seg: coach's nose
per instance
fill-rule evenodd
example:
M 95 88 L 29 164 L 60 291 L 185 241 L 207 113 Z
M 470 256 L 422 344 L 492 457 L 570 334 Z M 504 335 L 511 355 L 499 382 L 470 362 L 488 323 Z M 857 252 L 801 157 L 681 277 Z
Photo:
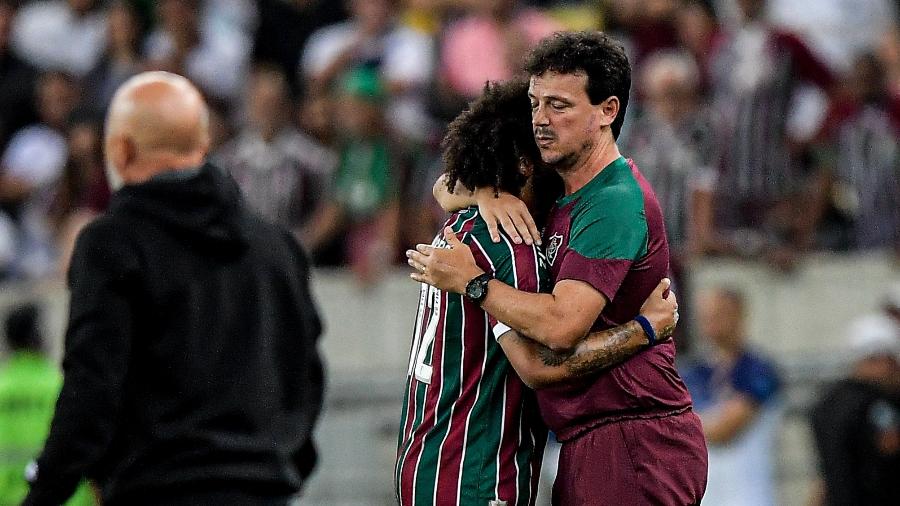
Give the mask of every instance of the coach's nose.
M 545 106 L 542 103 L 533 109 L 532 114 L 532 123 L 534 127 L 543 126 L 549 126 L 549 116 L 546 112 Z

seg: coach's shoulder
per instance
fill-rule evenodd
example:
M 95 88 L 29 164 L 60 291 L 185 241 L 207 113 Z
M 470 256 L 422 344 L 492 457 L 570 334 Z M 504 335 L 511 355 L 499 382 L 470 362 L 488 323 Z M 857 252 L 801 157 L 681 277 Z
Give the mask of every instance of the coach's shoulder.
M 70 278 L 73 273 L 105 272 L 122 274 L 126 271 L 139 270 L 139 259 L 136 242 L 132 236 L 132 229 L 127 222 L 117 217 L 108 215 L 101 215 L 83 228 L 77 237 L 69 266 Z
M 76 246 L 92 246 L 101 247 L 105 245 L 111 247 L 118 246 L 124 244 L 130 240 L 130 231 L 133 227 L 124 219 L 118 216 L 107 214 L 102 214 L 86 225 L 79 233 L 77 239 Z

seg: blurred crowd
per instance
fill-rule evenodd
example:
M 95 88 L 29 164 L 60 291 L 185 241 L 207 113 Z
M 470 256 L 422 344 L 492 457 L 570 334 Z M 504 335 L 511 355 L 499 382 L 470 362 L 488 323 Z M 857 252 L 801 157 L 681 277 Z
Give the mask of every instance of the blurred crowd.
M 428 241 L 443 218 L 430 195 L 430 187 L 441 170 L 440 143 L 446 125 L 489 80 L 503 80 L 519 73 L 523 54 L 543 36 L 564 29 L 604 29 L 625 43 L 634 65 L 633 99 L 620 143 L 653 184 L 664 208 L 675 268 L 681 271 L 703 255 L 724 255 L 758 259 L 788 271 L 810 250 L 900 249 L 900 38 L 897 3 L 890 0 L 369 0 L 50 0 L 32 1 L 0 0 L 0 274 L 7 279 L 35 279 L 61 272 L 78 230 L 109 201 L 102 158 L 102 120 L 113 90 L 128 77 L 148 68 L 183 73 L 200 86 L 213 106 L 213 160 L 234 175 L 251 205 L 266 217 L 291 228 L 319 264 L 349 267 L 363 284 L 373 283 L 407 245 Z

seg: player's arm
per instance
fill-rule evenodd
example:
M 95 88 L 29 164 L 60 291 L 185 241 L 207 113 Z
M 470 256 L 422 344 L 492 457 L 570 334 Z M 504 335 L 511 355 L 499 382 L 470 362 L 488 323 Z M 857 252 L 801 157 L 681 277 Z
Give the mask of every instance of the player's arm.
M 581 340 L 586 336 L 597 317 L 603 310 L 607 302 L 605 296 L 588 283 L 577 280 L 562 280 L 555 285 L 552 293 L 532 293 L 518 290 L 498 280 L 491 280 L 488 286 L 488 293 L 481 306 L 484 310 L 520 333 L 557 352 L 565 353 L 572 352 Z M 411 273 L 412 279 L 427 283 L 440 289 L 457 293 L 464 293 L 467 283 L 484 272 L 477 264 L 469 248 L 462 244 L 448 227 L 443 233 L 450 248 L 437 249 L 427 245 L 417 245 L 418 251 L 408 251 L 409 263 L 420 272 Z
M 608 330 L 593 332 L 578 344 L 572 352 L 556 352 L 510 329 L 499 337 L 498 341 L 518 375 L 530 388 L 539 389 L 593 374 L 618 364 L 650 345 L 649 337 L 637 322 L 631 321 Z M 665 278 L 657 287 L 642 307 L 641 312 L 651 323 L 659 340 L 667 339 L 671 335 L 677 321 L 677 300 L 674 293 L 667 292 L 670 282 Z
M 486 224 L 493 242 L 498 243 L 500 240 L 499 227 L 516 243 L 541 244 L 540 233 L 526 205 L 518 198 L 506 192 L 497 192 L 492 188 L 479 188 L 473 191 L 458 182 L 453 186 L 455 191 L 451 192 L 447 184 L 447 177 L 444 173 L 436 181 L 433 187 L 433 195 L 442 209 L 448 212 L 453 212 L 471 206 L 478 206 L 482 218 Z

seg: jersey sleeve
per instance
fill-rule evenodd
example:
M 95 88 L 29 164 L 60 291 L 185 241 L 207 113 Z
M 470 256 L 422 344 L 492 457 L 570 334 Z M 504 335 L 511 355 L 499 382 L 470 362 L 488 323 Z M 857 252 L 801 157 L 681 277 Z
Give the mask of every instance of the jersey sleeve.
M 472 234 L 470 238 L 470 247 L 480 267 L 490 273 L 497 279 L 519 290 L 530 292 L 535 292 L 546 290 L 549 279 L 545 263 L 537 246 L 522 244 L 516 244 L 503 235 L 500 243 L 493 243 L 489 237 L 483 237 L 478 234 Z M 512 329 L 488 314 L 489 324 L 496 340 Z
M 621 202 L 616 206 L 596 205 L 573 222 L 566 253 L 562 257 L 562 261 L 556 281 L 567 279 L 579 280 L 587 283 L 603 294 L 609 301 L 613 300 L 633 263 L 646 254 L 648 239 L 648 228 L 641 197 L 627 196 L 613 195 L 604 202 Z

